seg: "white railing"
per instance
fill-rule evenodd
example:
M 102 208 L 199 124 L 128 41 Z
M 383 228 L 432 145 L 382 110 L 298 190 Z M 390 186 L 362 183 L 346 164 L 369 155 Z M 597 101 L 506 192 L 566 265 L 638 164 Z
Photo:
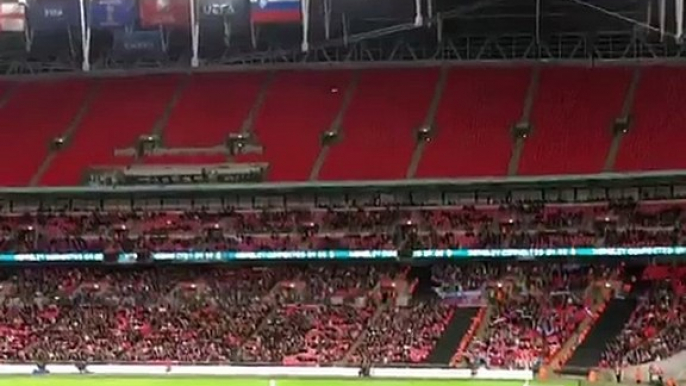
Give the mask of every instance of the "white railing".
M 125 365 L 115 364 L 96 364 L 87 366 L 88 373 L 95 375 L 107 375 L 178 376 L 246 376 L 269 377 L 309 377 L 332 378 L 350 378 L 359 376 L 359 369 L 354 367 L 318 367 L 274 366 L 234 366 L 212 365 L 164 365 L 156 364 L 152 365 L 136 364 Z M 503 380 L 518 380 L 525 381 L 533 379 L 533 372 L 529 370 L 498 370 L 480 369 L 474 372 L 468 369 L 424 368 L 380 367 L 371 369 L 370 376 L 380 378 L 411 378 L 434 379 L 480 379 Z M 31 375 L 37 370 L 36 364 L 1 364 L 0 369 L 0 375 Z M 45 374 L 80 374 L 75 365 L 67 364 L 48 364 L 45 368 Z

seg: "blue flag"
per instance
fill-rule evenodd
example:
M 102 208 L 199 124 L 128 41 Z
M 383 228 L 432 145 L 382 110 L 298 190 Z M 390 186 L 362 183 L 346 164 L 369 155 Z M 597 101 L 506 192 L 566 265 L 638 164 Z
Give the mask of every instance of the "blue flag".
M 119 28 L 132 25 L 135 23 L 137 15 L 137 9 L 135 0 L 90 0 L 90 10 L 89 21 L 92 28 Z

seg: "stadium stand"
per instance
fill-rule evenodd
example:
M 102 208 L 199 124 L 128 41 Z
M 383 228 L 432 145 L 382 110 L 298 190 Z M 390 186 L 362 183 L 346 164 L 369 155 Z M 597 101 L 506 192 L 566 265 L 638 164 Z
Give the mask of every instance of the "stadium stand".
M 531 77 L 531 68 L 455 68 L 450 71 L 446 86 L 436 119 L 436 135 L 426 147 L 417 171 L 417 178 L 505 176 L 512 149 L 512 137 L 509 130 L 519 119 L 522 113 L 524 100 Z M 489 157 L 481 157 L 485 153 Z
M 126 157 L 115 157 L 114 150 L 134 147 L 141 136 L 152 134 L 153 126 L 161 114 L 179 82 L 178 76 L 159 75 L 142 78 L 138 77 L 131 77 L 104 79 L 98 82 L 98 92 L 81 124 L 71 140 L 55 158 L 41 180 L 41 185 L 79 185 L 84 181 L 86 172 L 90 167 L 105 166 L 125 166 L 131 163 L 133 159 Z
M 573 265 L 540 265 L 508 267 L 498 275 L 491 276 L 491 281 L 487 286 L 491 292 L 492 312 L 485 331 L 481 336 L 476 336 L 464 356 L 472 363 L 496 367 L 515 368 L 534 368 L 550 361 L 555 355 L 576 332 L 579 325 L 587 318 L 592 317 L 592 304 L 596 302 L 594 286 L 597 280 L 611 280 L 620 275 L 616 268 L 594 267 L 580 267 Z
M 0 137 L 2 144 L 0 159 L 5 165 L 16 165 L 16 167 L 6 168 L 2 174 L 2 185 L 9 186 L 27 186 L 47 155 L 51 142 L 56 138 L 61 136 L 85 99 L 90 85 L 86 80 L 22 82 L 9 86 L 11 94 L 0 110 L 0 121 L 4 122 Z
M 414 146 L 414 132 L 423 123 L 439 74 L 438 69 L 413 69 L 411 70 L 373 70 L 363 71 L 360 76 L 359 84 L 343 122 L 342 137 L 339 143 L 333 146 L 321 170 L 320 180 L 359 180 L 404 179 Z
M 255 122 L 254 131 L 260 143 L 264 146 L 265 152 L 263 157 L 257 159 L 269 162 L 270 166 L 268 179 L 274 181 L 303 181 L 309 178 L 320 148 L 320 141 L 323 133 L 329 129 L 342 102 L 344 90 L 352 80 L 352 73 L 347 71 L 295 71 L 277 74 L 267 93 L 264 104 Z M 255 160 L 254 156 L 238 156 L 238 160 Z M 299 149 L 295 153 L 292 149 Z
M 241 127 L 255 100 L 265 77 L 265 73 L 248 72 L 246 73 L 224 73 L 194 74 L 173 111 L 163 132 L 164 146 L 171 148 L 198 148 L 219 146 L 225 143 L 229 133 L 236 133 L 240 131 Z M 218 158 L 217 162 L 226 161 Z
M 611 143 L 613 122 L 619 116 L 632 73 L 627 68 L 596 68 L 550 67 L 541 70 L 539 87 L 532 114 L 533 131 L 526 141 L 519 167 L 519 174 L 528 175 L 593 174 L 602 170 Z
M 257 162 L 268 164 L 266 178 L 271 181 L 338 180 L 384 180 L 405 178 L 410 169 L 414 178 L 444 178 L 503 176 L 510 172 L 524 175 L 593 174 L 604 170 L 631 171 L 679 169 L 685 165 L 666 144 L 680 140 L 673 122 L 680 120 L 681 68 L 650 66 L 640 69 L 636 91 L 629 92 L 633 68 L 542 67 L 534 78 L 531 67 L 494 67 L 457 67 L 448 69 L 431 132 L 420 152 L 413 158 L 418 132 L 425 122 L 440 79 L 438 68 L 345 71 L 339 70 L 153 75 L 132 77 L 4 83 L 2 116 L 12 119 L 18 129 L 2 142 L 2 156 L 21 161 L 10 173 L 3 173 L 2 185 L 79 185 L 90 168 L 121 168 L 142 163 L 149 166 L 212 165 Z M 245 135 L 259 151 L 232 150 L 227 144 L 232 135 Z M 522 140 L 513 141 L 513 128 L 517 125 L 530 125 L 532 131 Z M 337 124 L 337 114 L 342 112 L 333 143 L 324 143 L 325 134 Z M 612 133 L 617 119 L 627 119 L 626 132 Z M 155 147 L 140 153 L 140 139 L 150 137 Z M 343 108 L 344 94 L 351 90 L 349 107 Z M 44 101 L 38 115 L 34 101 Z M 84 117 L 76 119 L 82 108 Z
M 674 142 L 683 140 L 683 134 L 678 123 L 683 119 L 685 114 L 680 102 L 686 92 L 682 80 L 686 79 L 686 73 L 685 69 L 666 66 L 656 66 L 642 69 L 639 83 L 632 112 L 632 122 L 631 127 L 623 140 L 617 156 L 616 170 L 620 171 L 655 170 L 667 170 L 680 169 L 686 167 L 686 156 L 669 145 Z
M 686 270 L 682 267 L 672 267 L 664 265 L 651 265 L 644 270 L 641 285 L 644 290 L 638 295 L 639 300 L 637 305 L 622 331 L 608 343 L 605 351 L 602 356 L 601 365 L 607 367 L 613 367 L 617 365 L 634 365 L 664 359 L 686 348 L 684 336 L 686 320 L 682 314 L 686 305 L 686 284 L 683 279 L 686 275 Z
M 0 279 L 3 301 L 0 316 L 0 329 L 6 338 L 0 345 L 0 358 L 4 360 L 163 361 L 201 362 L 235 361 L 281 363 L 286 365 L 359 363 L 367 361 L 378 364 L 425 362 L 443 334 L 454 313 L 462 307 L 480 307 L 488 303 L 498 312 L 491 314 L 485 335 L 475 335 L 465 355 L 471 360 L 486 361 L 491 367 L 528 367 L 544 361 L 572 336 L 579 320 L 589 316 L 582 299 L 592 293 L 586 290 L 595 279 L 615 277 L 621 273 L 614 267 L 557 264 L 496 262 L 451 264 L 432 269 L 434 273 L 449 271 L 448 276 L 434 275 L 434 280 L 413 279 L 409 274 L 422 276 L 423 267 L 406 268 L 395 264 L 342 264 L 307 265 L 299 264 L 243 267 L 227 266 L 170 266 L 78 268 L 74 267 L 10 268 L 4 270 Z M 458 303 L 415 288 L 427 289 L 436 284 L 458 288 L 458 293 L 468 288 L 476 290 L 482 305 Z M 554 295 L 545 300 L 539 296 L 547 291 Z M 472 271 L 480 276 L 476 280 L 468 275 Z
M 379 207 L 295 210 L 236 210 L 232 208 L 210 210 L 160 211 L 142 211 L 138 208 L 60 214 L 47 212 L 29 213 L 19 212 L 0 215 L 1 249 L 7 251 L 38 252 L 132 251 L 237 250 L 249 251 L 264 250 L 365 249 L 393 249 L 399 246 L 415 248 L 515 248 L 577 246 L 650 246 L 682 245 L 685 237 L 678 224 L 683 216 L 683 200 L 671 201 L 642 201 L 638 203 L 625 201 L 570 204 L 517 203 L 508 205 L 467 206 L 446 208 Z

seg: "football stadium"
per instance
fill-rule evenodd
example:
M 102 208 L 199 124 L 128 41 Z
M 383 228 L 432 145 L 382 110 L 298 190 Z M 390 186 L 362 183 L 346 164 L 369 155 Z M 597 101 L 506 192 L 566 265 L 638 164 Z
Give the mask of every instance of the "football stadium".
M 15 386 L 533 386 L 686 385 L 686 45 L 683 38 L 685 0 L 1 0 L 0 13 L 0 384 Z

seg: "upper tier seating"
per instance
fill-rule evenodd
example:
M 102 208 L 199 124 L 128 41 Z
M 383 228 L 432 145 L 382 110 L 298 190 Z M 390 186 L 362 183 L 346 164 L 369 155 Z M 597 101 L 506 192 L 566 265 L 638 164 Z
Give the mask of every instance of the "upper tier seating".
M 348 71 L 294 71 L 277 74 L 266 95 L 265 101 L 255 122 L 254 131 L 263 148 L 264 153 L 261 157 L 247 156 L 238 157 L 239 160 L 262 160 L 270 163 L 268 179 L 272 181 L 306 181 L 309 177 L 320 148 L 320 139 L 323 133 L 328 130 L 340 108 L 347 87 L 351 80 L 352 73 Z
M 673 145 L 684 143 L 686 136 L 682 123 L 686 118 L 686 109 L 684 109 L 684 100 L 686 96 L 686 69 L 678 67 L 647 67 L 641 70 L 641 76 L 632 111 L 632 123 L 628 133 L 623 140 L 620 150 L 617 156 L 616 169 L 622 171 L 669 170 L 686 168 L 686 155 L 679 146 Z
M 90 166 L 115 165 L 128 165 L 132 159 L 114 156 L 114 150 L 134 147 L 140 136 L 152 134 L 153 126 L 164 110 L 180 81 L 178 76 L 160 75 L 158 76 L 134 77 L 103 79 L 96 86 L 98 90 L 80 126 L 63 150 L 58 153 L 41 181 L 41 185 L 78 185 L 85 180 L 85 173 Z M 40 146 L 36 142 L 33 146 Z
M 84 182 L 85 173 L 92 167 L 124 167 L 140 162 L 151 165 L 212 164 L 231 162 L 267 162 L 268 181 L 306 181 L 315 169 L 315 160 L 322 154 L 319 180 L 374 180 L 403 179 L 410 170 L 413 152 L 417 148 L 415 178 L 456 178 L 506 175 L 513 153 L 512 127 L 524 117 L 525 99 L 533 78 L 531 67 L 509 67 L 456 67 L 447 70 L 446 82 L 433 125 L 433 137 L 421 149 L 416 147 L 416 132 L 424 123 L 441 76 L 439 68 L 338 70 L 152 75 L 93 79 L 43 80 L 2 83 L 0 90 L 4 103 L 0 110 L 1 129 L 0 162 L 11 166 L 0 177 L 0 185 L 26 186 L 34 176 L 40 185 L 75 185 Z M 612 142 L 612 121 L 620 116 L 632 79 L 630 68 L 588 68 L 543 66 L 530 113 L 531 132 L 522 148 L 518 174 L 528 175 L 602 173 L 605 161 L 612 161 L 611 143 L 617 144 L 616 171 L 686 169 L 686 158 L 672 145 L 682 140 L 678 122 L 686 118 L 681 101 L 686 93 L 686 70 L 678 67 L 641 67 L 627 134 Z M 230 133 L 250 130 L 262 151 L 231 156 L 223 147 Z M 342 120 L 338 141 L 322 152 L 321 135 L 332 126 L 355 75 L 360 78 Z M 164 150 L 138 159 L 114 151 L 134 148 L 141 137 L 158 133 Z M 66 142 L 60 150 L 49 150 L 52 139 L 66 134 Z M 88 106 L 79 125 L 69 128 L 81 108 Z M 173 152 L 179 148 L 204 149 L 199 152 Z
M 631 77 L 631 71 L 624 68 L 601 68 L 551 67 L 541 69 L 539 87 L 533 107 L 531 123 L 533 127 L 533 133 L 526 139 L 518 173 L 526 175 L 588 174 L 600 172 L 603 168 L 612 138 L 612 125 L 615 119 L 619 117 L 625 96 Z
M 2 185 L 17 186 L 27 186 L 47 155 L 51 141 L 63 135 L 76 115 L 88 92 L 89 82 L 81 80 L 56 80 L 39 82 L 20 82 L 14 85 L 6 105 L 0 108 L 0 121 L 2 125 L 0 129 L 0 161 L 3 165 L 1 181 Z
M 511 127 L 519 121 L 522 114 L 525 96 L 530 82 L 531 72 L 530 68 L 455 68 L 450 71 L 435 122 L 436 137 L 427 144 L 417 171 L 417 178 L 446 178 L 496 176 L 504 176 L 507 172 L 508 163 L 512 152 Z
M 437 69 L 393 70 L 370 70 L 361 72 L 358 86 L 342 123 L 342 136 L 340 142 L 332 146 L 320 174 L 321 180 L 362 180 L 401 179 L 405 178 L 414 147 L 416 130 L 422 126 L 435 88 L 439 73 Z
M 171 148 L 194 147 L 210 147 L 223 145 L 230 133 L 239 133 L 244 120 L 252 107 L 263 83 L 267 77 L 266 73 L 258 72 L 238 73 L 218 73 L 196 74 L 191 76 L 176 105 L 169 118 L 167 125 L 164 129 L 164 145 Z

